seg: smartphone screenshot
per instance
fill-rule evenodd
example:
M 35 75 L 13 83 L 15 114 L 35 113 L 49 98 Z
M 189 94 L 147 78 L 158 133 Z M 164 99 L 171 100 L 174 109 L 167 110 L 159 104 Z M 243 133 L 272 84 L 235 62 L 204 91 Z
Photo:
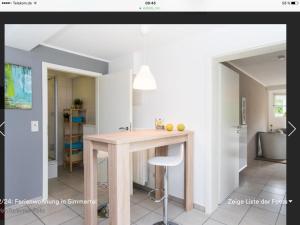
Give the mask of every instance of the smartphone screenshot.
M 15 225 L 274 225 L 297 224 L 298 184 L 299 114 L 298 85 L 300 7 L 298 1 L 176 0 L 140 0 L 82 1 L 2 0 L 0 4 L 0 145 L 0 178 L 0 224 Z

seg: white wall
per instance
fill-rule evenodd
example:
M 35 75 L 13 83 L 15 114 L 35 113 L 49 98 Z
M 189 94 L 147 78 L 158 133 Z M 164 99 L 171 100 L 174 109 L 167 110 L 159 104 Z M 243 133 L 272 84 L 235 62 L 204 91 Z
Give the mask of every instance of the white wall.
M 199 34 L 167 45 L 149 49 L 147 51 L 148 63 L 157 81 L 158 89 L 154 91 L 136 92 L 134 96 L 139 101 L 134 101 L 133 114 L 133 125 L 137 128 L 153 128 L 154 118 L 158 117 L 163 118 L 165 122 L 171 122 L 175 124 L 180 122 L 185 123 L 188 129 L 195 131 L 194 159 L 194 203 L 207 207 L 208 213 L 215 207 L 210 205 L 212 196 L 210 191 L 213 187 L 215 178 L 210 176 L 217 160 L 210 157 L 214 147 L 212 142 L 216 142 L 213 136 L 212 125 L 215 119 L 212 116 L 213 97 L 212 92 L 214 85 L 212 74 L 212 64 L 213 58 L 238 51 L 245 50 L 268 44 L 276 43 L 285 41 L 285 26 L 243 25 L 229 25 L 216 31 L 201 32 L 201 25 L 194 25 L 199 27 Z M 183 199 L 183 165 L 170 169 L 169 181 L 170 194 Z M 122 56 L 123 61 L 119 59 L 110 63 L 110 71 L 115 71 L 119 64 L 124 69 L 132 69 L 136 73 L 140 60 L 139 53 L 127 55 L 127 57 Z M 129 63 L 125 66 L 126 62 L 134 62 L 133 65 Z M 174 146 L 170 148 L 174 151 L 177 148 Z
M 272 129 L 274 130 L 280 128 L 286 128 L 286 117 L 275 117 L 273 111 L 273 98 L 274 94 L 286 94 L 286 89 L 276 89 L 272 90 L 269 90 L 268 93 L 268 131 L 270 128 L 271 123 L 272 125 Z

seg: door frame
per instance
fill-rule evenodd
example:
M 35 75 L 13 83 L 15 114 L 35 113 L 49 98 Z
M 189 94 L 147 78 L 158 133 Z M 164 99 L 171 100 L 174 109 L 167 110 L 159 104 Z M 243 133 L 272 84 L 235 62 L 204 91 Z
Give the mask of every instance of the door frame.
M 42 130 L 43 134 L 43 174 L 42 195 L 42 199 L 47 201 L 48 197 L 48 69 L 58 70 L 58 71 L 74 73 L 84 76 L 94 77 L 96 79 L 95 86 L 95 111 L 96 119 L 95 117 L 96 127 L 97 133 L 99 129 L 99 112 L 98 114 L 99 108 L 98 99 L 100 79 L 104 74 L 86 70 L 80 69 L 72 67 L 64 66 L 57 64 L 50 63 L 43 61 L 42 64 L 42 114 L 43 126 Z
M 211 65 L 211 90 L 210 88 L 211 95 L 210 104 L 211 104 L 209 108 L 211 117 L 210 124 L 210 142 L 210 150 L 206 155 L 207 168 L 206 185 L 206 200 L 205 209 L 206 213 L 211 213 L 218 207 L 219 185 L 220 187 L 219 180 L 220 157 L 221 145 L 221 133 L 219 128 L 221 124 L 221 96 L 220 87 L 221 83 L 220 76 L 220 64 L 223 62 L 264 54 L 282 50 L 286 50 L 286 42 L 276 42 L 278 43 L 268 44 L 252 48 L 243 49 L 235 52 L 229 52 L 222 55 L 212 57 Z

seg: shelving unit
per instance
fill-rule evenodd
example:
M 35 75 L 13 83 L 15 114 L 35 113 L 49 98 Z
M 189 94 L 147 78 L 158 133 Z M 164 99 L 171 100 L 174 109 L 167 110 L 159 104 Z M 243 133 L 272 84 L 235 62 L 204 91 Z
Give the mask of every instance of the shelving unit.
M 64 114 L 67 113 L 69 114 L 69 119 L 64 119 L 64 164 L 65 168 L 68 164 L 70 172 L 72 172 L 73 166 L 73 164 L 77 164 L 82 165 L 83 161 L 83 124 L 85 124 L 86 116 L 86 110 L 84 109 L 79 109 L 72 108 L 68 109 L 64 109 Z

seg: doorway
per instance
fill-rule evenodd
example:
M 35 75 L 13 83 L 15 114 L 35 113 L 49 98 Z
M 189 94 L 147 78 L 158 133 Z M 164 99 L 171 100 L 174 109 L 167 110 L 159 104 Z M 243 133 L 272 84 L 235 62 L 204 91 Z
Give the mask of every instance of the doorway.
M 71 78 L 75 79 L 77 77 L 93 79 L 94 93 L 93 100 L 88 104 L 94 106 L 94 119 L 91 119 L 87 116 L 95 125 L 95 132 L 98 132 L 98 102 L 99 80 L 102 75 L 103 74 L 89 71 L 43 62 L 42 66 L 43 68 L 43 72 L 42 76 L 43 84 L 42 88 L 43 90 L 43 154 L 43 199 L 48 199 L 48 178 L 57 177 L 58 171 L 58 166 L 64 162 L 64 156 L 62 153 L 65 144 L 64 142 L 63 130 L 60 125 L 64 124 L 64 109 L 71 108 L 73 101 L 72 94 L 65 93 L 63 97 L 59 99 L 58 94 L 59 84 L 58 80 L 62 78 L 64 75 L 69 74 L 67 79 L 71 79 L 69 81 L 64 83 L 72 86 Z M 79 87 L 81 83 L 75 81 Z M 67 103 L 65 104 L 58 104 L 60 103 Z
M 277 43 L 273 45 L 263 46 L 252 49 L 246 49 L 240 52 L 237 52 L 214 58 L 212 62 L 212 84 L 213 82 L 212 91 L 212 116 L 216 119 L 212 121 L 211 128 L 211 135 L 213 138 L 211 145 L 212 145 L 212 150 L 208 155 L 209 178 L 207 188 L 208 195 L 207 202 L 207 212 L 209 213 L 214 211 L 226 196 L 232 192 L 238 187 L 239 173 L 239 147 L 235 144 L 230 146 L 235 146 L 235 150 L 225 155 L 224 148 L 222 148 L 227 146 L 222 144 L 223 137 L 239 140 L 236 136 L 236 132 L 240 132 L 241 127 L 238 127 L 240 123 L 232 125 L 230 132 L 224 133 L 222 128 L 224 121 L 224 112 L 230 112 L 223 109 L 223 103 L 222 86 L 222 69 L 223 63 L 234 60 L 269 53 L 286 49 L 286 43 Z M 237 165 L 233 167 L 225 167 L 224 156 L 230 156 L 228 155 L 234 156 L 230 159 Z M 224 186 L 230 186 L 229 190 L 223 189 Z M 237 112 L 238 118 L 240 113 L 238 108 Z M 228 185 L 228 179 L 233 181 Z M 228 172 L 234 168 L 235 172 Z M 242 103 L 238 100 L 239 105 Z M 222 169 L 226 168 L 226 172 Z M 227 175 L 227 179 L 223 178 Z M 237 143 L 239 144 L 239 141 L 234 142 Z M 221 188 L 223 192 L 221 194 Z
M 132 71 L 123 71 L 112 74 L 107 74 L 103 77 L 101 73 L 94 72 L 43 62 L 42 69 L 43 67 L 42 80 L 43 104 L 43 198 L 44 200 L 48 199 L 48 170 L 49 172 L 48 163 L 48 71 L 53 70 L 65 73 L 69 73 L 92 78 L 94 79 L 95 91 L 95 98 L 92 104 L 95 108 L 95 126 L 86 126 L 86 134 L 94 134 L 117 131 L 121 128 L 131 129 L 132 125 Z M 106 171 L 98 168 L 100 172 L 98 178 L 102 182 L 108 178 L 101 171 Z M 81 178 L 81 188 L 83 192 L 83 175 Z M 63 115 L 61 115 L 59 119 L 63 119 Z M 100 162 L 102 157 L 98 155 Z M 58 162 L 56 159 L 51 162 Z M 121 117 L 119 112 L 123 112 Z M 106 163 L 102 163 L 101 165 Z

